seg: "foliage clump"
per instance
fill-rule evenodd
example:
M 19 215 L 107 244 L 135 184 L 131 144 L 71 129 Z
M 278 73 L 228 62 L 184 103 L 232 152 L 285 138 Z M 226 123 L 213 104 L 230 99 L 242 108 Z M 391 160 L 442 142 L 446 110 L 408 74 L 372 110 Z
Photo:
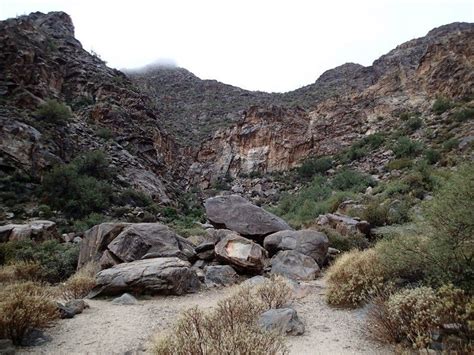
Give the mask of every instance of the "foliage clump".
M 36 116 L 41 120 L 46 122 L 52 124 L 59 126 L 63 126 L 67 124 L 72 115 L 71 111 L 68 106 L 55 100 L 49 100 L 44 103 L 40 105 L 36 112 Z

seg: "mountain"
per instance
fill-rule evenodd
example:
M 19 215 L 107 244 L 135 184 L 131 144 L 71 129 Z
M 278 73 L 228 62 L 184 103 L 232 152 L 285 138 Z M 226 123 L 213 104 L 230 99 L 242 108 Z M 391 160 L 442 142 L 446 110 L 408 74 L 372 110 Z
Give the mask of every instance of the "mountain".
M 455 23 L 435 28 L 424 37 L 405 42 L 366 67 L 351 62 L 325 72 L 312 84 L 288 93 L 269 93 L 248 91 L 213 80 L 202 80 L 183 68 L 151 66 L 142 70 L 122 72 L 108 67 L 98 56 L 88 53 L 74 37 L 74 27 L 70 17 L 62 12 L 35 13 L 0 22 L 0 153 L 1 179 L 12 179 L 19 174 L 28 176 L 36 185 L 54 165 L 68 163 L 85 151 L 104 150 L 118 176 L 113 183 L 118 188 L 129 186 L 145 193 L 161 204 L 171 204 L 185 191 L 197 187 L 208 189 L 223 179 L 234 179 L 252 175 L 289 171 L 310 157 L 329 155 L 336 157 L 368 135 L 375 133 L 401 132 L 406 124 L 402 117 L 418 119 L 426 129 L 404 133 L 430 146 L 448 139 L 469 140 L 474 134 L 472 119 L 464 120 L 455 126 L 449 122 L 454 111 L 472 107 L 474 80 L 474 25 L 469 23 Z M 55 100 L 70 107 L 72 116 L 66 124 L 51 124 L 41 119 L 38 110 L 49 100 Z M 394 157 L 393 151 L 386 147 L 359 158 L 357 168 L 384 176 L 383 164 Z M 449 101 L 451 105 L 440 115 L 431 109 L 437 98 Z

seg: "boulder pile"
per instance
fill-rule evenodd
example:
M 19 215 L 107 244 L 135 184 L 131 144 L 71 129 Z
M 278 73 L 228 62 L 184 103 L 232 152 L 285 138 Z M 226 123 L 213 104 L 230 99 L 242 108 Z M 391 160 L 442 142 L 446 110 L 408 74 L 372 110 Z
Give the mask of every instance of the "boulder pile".
M 210 223 L 204 237 L 185 239 L 165 225 L 158 223 L 105 223 L 95 226 L 84 233 L 79 259 L 79 268 L 91 261 L 98 262 L 101 270 L 96 276 L 97 286 L 89 296 L 104 295 L 118 295 L 127 292 L 134 294 L 144 293 L 151 294 L 181 294 L 198 291 L 200 287 L 226 286 L 237 282 L 245 276 L 261 275 L 265 273 L 279 274 L 294 280 L 311 280 L 317 277 L 328 256 L 328 239 L 325 234 L 312 230 L 295 231 L 283 220 L 239 196 L 231 195 L 210 198 L 205 201 L 206 214 Z

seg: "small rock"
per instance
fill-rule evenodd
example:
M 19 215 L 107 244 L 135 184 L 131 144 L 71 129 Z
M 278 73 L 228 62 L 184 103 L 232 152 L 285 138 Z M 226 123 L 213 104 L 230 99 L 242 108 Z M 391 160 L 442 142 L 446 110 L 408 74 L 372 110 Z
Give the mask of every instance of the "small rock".
M 74 310 L 60 303 L 57 303 L 57 307 L 59 311 L 60 318 L 63 319 L 70 319 L 74 317 L 75 315 Z
M 263 313 L 259 318 L 258 323 L 263 330 L 268 331 L 275 331 L 283 335 L 302 335 L 305 330 L 304 324 L 299 320 L 297 313 L 294 309 L 290 308 L 283 308 L 279 309 L 271 309 Z
M 234 269 L 228 265 L 216 265 L 214 266 L 209 266 L 205 267 L 205 284 L 211 287 L 214 286 L 228 286 L 236 283 L 238 276 Z
M 3 355 L 14 355 L 15 353 L 15 349 L 11 340 L 9 339 L 0 339 L 0 354 Z
M 82 313 L 84 309 L 89 308 L 89 305 L 82 299 L 75 299 L 67 302 L 66 301 L 65 307 L 73 311 L 75 315 L 78 314 Z
M 138 301 L 135 297 L 128 293 L 124 293 L 123 295 L 112 300 L 113 305 L 114 304 L 121 305 L 134 305 L 138 303 Z

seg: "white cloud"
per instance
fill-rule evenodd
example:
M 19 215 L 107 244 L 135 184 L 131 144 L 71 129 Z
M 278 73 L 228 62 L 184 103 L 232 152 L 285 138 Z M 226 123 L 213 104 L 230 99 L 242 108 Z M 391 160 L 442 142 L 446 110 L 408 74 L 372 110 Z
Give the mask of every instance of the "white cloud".
M 367 65 L 397 45 L 412 38 L 425 35 L 433 27 L 456 21 L 472 21 L 474 17 L 474 4 L 471 0 L 465 1 L 450 0 L 436 1 L 421 0 L 357 1 L 250 0 L 228 1 L 204 0 L 135 1 L 59 0 L 0 0 L 0 19 L 35 11 L 63 10 L 71 15 L 76 26 L 76 35 L 86 49 L 95 51 L 112 66 L 118 68 L 135 68 L 154 62 L 158 58 L 169 58 L 203 78 L 215 79 L 249 89 L 271 91 L 287 91 L 312 82 L 324 71 L 346 62 L 354 62 Z

